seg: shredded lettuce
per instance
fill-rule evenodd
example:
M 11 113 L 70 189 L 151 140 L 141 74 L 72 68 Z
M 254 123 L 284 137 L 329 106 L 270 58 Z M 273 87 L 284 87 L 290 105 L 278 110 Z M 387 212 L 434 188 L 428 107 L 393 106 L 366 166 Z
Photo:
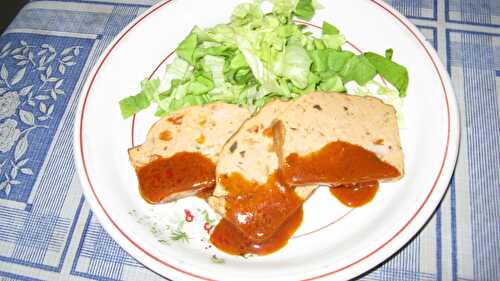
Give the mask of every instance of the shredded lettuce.
M 192 68 L 187 61 L 179 57 L 176 57 L 171 64 L 167 65 L 165 73 L 163 77 L 159 86 L 159 91 L 164 91 L 168 90 L 171 86 L 171 82 L 175 79 L 180 80 L 184 80 L 189 78 L 192 74 Z
M 321 38 L 324 44 L 327 48 L 336 49 L 340 49 L 342 45 L 346 42 L 344 35 L 340 34 L 339 30 L 334 26 L 327 22 L 324 22 L 323 24 Z
M 374 78 L 377 73 L 375 67 L 362 55 L 357 56 L 352 56 L 346 63 L 342 68 L 339 73 L 343 78 L 344 83 L 346 83 L 353 80 L 357 82 L 358 84 L 363 85 Z
M 341 78 L 337 75 L 333 76 L 329 78 L 320 83 L 318 89 L 322 91 L 329 92 L 345 92 L 346 90 L 343 83 Z
M 122 99 L 119 103 L 120 104 L 121 112 L 122 116 L 124 119 L 132 116 L 136 113 L 140 111 L 149 107 L 150 105 L 150 101 L 146 96 L 144 93 L 140 92 L 139 94 Z
M 279 74 L 283 77 L 290 80 L 293 86 L 303 89 L 307 87 L 308 83 L 308 79 L 310 71 L 311 60 L 309 56 L 303 46 L 301 46 L 300 42 L 292 41 L 286 46 L 278 64 L 280 69 L 277 69 L 277 74 Z
M 191 32 L 179 45 L 176 50 L 176 54 L 180 57 L 192 64 L 193 64 L 193 55 L 197 46 L 198 41 L 198 37 L 196 33 L 195 32 Z
M 176 58 L 167 66 L 161 79 L 146 80 L 141 81 L 141 92 L 120 100 L 120 107 L 123 118 L 127 118 L 155 103 L 158 107 L 155 115 L 162 116 L 183 107 L 214 102 L 224 102 L 244 106 L 255 112 L 269 101 L 276 98 L 289 100 L 311 91 L 344 92 L 350 93 L 345 84 L 356 83 L 361 88 L 374 84 L 373 80 L 378 73 L 395 88 L 379 88 L 374 95 L 384 96 L 390 104 L 399 104 L 393 100 L 405 97 L 408 86 L 408 73 L 405 67 L 393 61 L 393 49 L 387 49 L 384 56 L 369 52 L 357 55 L 352 52 L 341 49 L 347 40 L 335 25 L 323 21 L 321 36 L 317 37 L 294 19 L 310 20 L 321 6 L 314 0 L 255 0 L 251 2 L 239 4 L 233 11 L 230 22 L 207 28 L 194 27 L 176 48 Z M 264 13 L 261 8 L 262 1 L 268 1 L 272 6 L 271 13 Z
M 395 87 L 399 92 L 401 96 L 405 97 L 409 81 L 408 71 L 405 67 L 396 63 L 391 60 L 392 56 L 392 52 L 385 52 L 389 58 L 384 57 L 375 53 L 368 52 L 363 55 L 373 66 L 381 76 Z
M 324 23 L 323 21 L 322 31 L 322 35 L 335 35 L 340 34 L 340 31 L 333 25 L 325 21 Z
M 299 0 L 295 8 L 294 14 L 299 18 L 305 20 L 309 20 L 313 17 L 315 12 L 315 8 L 312 0 Z
M 213 90 L 221 91 L 221 90 L 224 86 L 225 81 L 223 72 L 224 70 L 225 59 L 223 57 L 217 56 L 208 55 L 202 58 L 202 66 L 205 72 L 209 73 L 213 82 L 215 89 Z

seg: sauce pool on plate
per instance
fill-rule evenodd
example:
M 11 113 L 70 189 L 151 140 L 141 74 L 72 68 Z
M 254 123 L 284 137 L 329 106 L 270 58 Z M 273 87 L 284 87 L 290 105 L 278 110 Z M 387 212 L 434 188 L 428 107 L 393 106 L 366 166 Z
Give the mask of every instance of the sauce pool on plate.
M 293 188 L 283 185 L 278 180 L 277 173 L 272 174 L 264 184 L 250 181 L 238 173 L 232 173 L 229 175 L 224 175 L 219 178 L 220 182 L 225 186 L 228 193 L 225 198 L 226 202 L 225 206 L 226 210 L 225 218 L 234 225 L 247 237 L 254 242 L 261 243 L 272 237 L 276 230 L 298 209 L 302 206 L 303 200 L 294 192 Z
M 216 227 L 210 238 L 211 243 L 224 252 L 235 255 L 243 255 L 247 254 L 266 255 L 277 251 L 287 245 L 288 241 L 296 230 L 301 224 L 303 217 L 303 212 L 302 208 L 300 208 L 287 219 L 268 240 L 261 242 L 256 242 L 249 239 L 238 230 L 233 224 L 223 218 Z
M 375 196 L 379 188 L 379 183 L 376 181 L 370 181 L 370 182 L 351 184 L 346 184 L 329 188 L 332 195 L 338 199 L 341 203 L 351 208 L 360 207 L 370 202 Z

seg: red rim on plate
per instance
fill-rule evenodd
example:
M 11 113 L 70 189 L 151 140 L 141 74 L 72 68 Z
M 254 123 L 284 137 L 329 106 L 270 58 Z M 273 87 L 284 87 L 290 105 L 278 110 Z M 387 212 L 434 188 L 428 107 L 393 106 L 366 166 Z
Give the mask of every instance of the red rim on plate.
M 137 19 L 127 27 L 107 50 L 95 67 L 87 89 L 85 91 L 85 96 L 81 97 L 81 108 L 80 123 L 75 125 L 78 143 L 74 145 L 79 149 L 79 154 L 85 175 L 85 179 L 89 186 L 94 198 L 106 216 L 109 221 L 121 235 L 135 247 L 149 257 L 162 264 L 181 273 L 204 280 L 212 280 L 212 279 L 192 273 L 170 264 L 158 257 L 148 252 L 126 234 L 116 223 L 110 215 L 100 200 L 96 193 L 87 169 L 87 165 L 85 159 L 85 155 L 83 143 L 84 135 L 85 113 L 87 101 L 92 89 L 93 84 L 100 70 L 113 50 L 121 41 L 125 36 L 146 18 L 173 0 L 167 0 L 153 7 Z M 449 101 L 448 94 L 443 77 L 434 58 L 431 54 L 432 52 L 406 22 L 398 15 L 376 0 L 369 0 L 374 4 L 384 10 L 406 28 L 416 40 L 421 47 L 425 50 L 426 54 L 431 61 L 441 84 L 443 94 L 445 99 L 447 118 L 447 131 L 446 144 L 442 162 L 431 189 L 417 210 L 399 230 L 389 239 L 378 246 L 368 254 L 347 265 L 323 274 L 309 277 L 307 280 L 313 280 L 335 274 L 363 261 L 376 253 L 392 241 L 404 231 L 421 211 L 428 201 L 434 191 L 437 184 L 441 177 L 448 156 L 450 141 L 451 126 Z M 157 67 L 153 73 L 174 53 L 172 51 Z

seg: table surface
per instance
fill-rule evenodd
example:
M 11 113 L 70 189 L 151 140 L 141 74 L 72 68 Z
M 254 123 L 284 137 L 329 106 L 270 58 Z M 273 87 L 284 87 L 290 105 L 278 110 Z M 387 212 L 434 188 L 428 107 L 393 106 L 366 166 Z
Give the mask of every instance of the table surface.
M 0 280 L 164 280 L 131 257 L 110 238 L 96 220 L 83 197 L 73 161 L 72 148 L 72 131 L 76 106 L 84 80 L 102 51 L 122 28 L 158 0 L 84 0 L 50 1 L 32 1 L 24 7 L 0 38 Z M 462 135 L 457 165 L 447 193 L 435 214 L 422 231 L 403 249 L 379 267 L 360 278 L 364 280 L 500 280 L 500 22 L 500 0 L 391 0 L 387 1 L 412 21 L 435 48 L 450 74 L 457 97 L 461 116 Z

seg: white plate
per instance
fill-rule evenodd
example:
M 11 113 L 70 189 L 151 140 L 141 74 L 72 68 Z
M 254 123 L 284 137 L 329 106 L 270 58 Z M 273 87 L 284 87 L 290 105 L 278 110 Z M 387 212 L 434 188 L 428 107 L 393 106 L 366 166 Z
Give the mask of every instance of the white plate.
M 131 23 L 110 45 L 92 71 L 82 93 L 75 128 L 75 151 L 77 167 L 85 195 L 100 223 L 122 247 L 146 266 L 159 273 L 175 280 L 193 279 L 256 280 L 326 279 L 341 280 L 352 278 L 372 268 L 389 257 L 409 241 L 431 216 L 446 190 L 455 162 L 458 147 L 459 127 L 456 101 L 446 72 L 432 48 L 412 24 L 386 4 L 376 0 L 334 1 L 321 1 L 325 8 L 318 11 L 311 23 L 321 25 L 325 19 L 337 26 L 356 47 L 381 53 L 387 48 L 395 49 L 394 60 L 406 66 L 410 74 L 410 85 L 404 108 L 405 128 L 400 131 L 405 158 L 406 174 L 400 182 L 383 185 L 374 200 L 364 207 L 353 210 L 344 207 L 324 189 L 317 192 L 306 202 L 304 222 L 285 248 L 270 256 L 246 258 L 227 255 L 208 245 L 206 228 L 210 227 L 203 219 L 203 211 L 207 210 L 210 217 L 215 217 L 203 201 L 193 198 L 162 206 L 152 206 L 145 203 L 139 195 L 134 171 L 128 161 L 127 150 L 135 139 L 135 144 L 143 142 L 148 127 L 155 121 L 152 110 L 138 114 L 133 125 L 131 120 L 124 120 L 120 117 L 118 102 L 122 97 L 137 93 L 140 81 L 170 60 L 169 55 L 194 25 L 205 27 L 228 21 L 232 9 L 239 1 L 212 1 L 177 0 L 160 2 Z M 172 233 L 178 226 L 190 237 L 189 242 L 171 239 Z M 214 254 L 225 263 L 217 263 L 211 258 Z M 190 212 L 187 222 L 185 210 Z

